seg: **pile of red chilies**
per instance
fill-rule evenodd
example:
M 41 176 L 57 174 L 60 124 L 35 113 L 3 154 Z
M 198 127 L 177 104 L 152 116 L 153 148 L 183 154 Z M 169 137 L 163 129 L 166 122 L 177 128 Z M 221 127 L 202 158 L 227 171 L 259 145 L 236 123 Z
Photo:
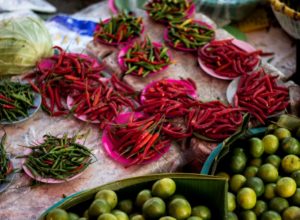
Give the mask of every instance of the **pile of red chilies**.
M 233 43 L 232 44 L 233 39 L 226 40 L 216 40 L 212 41 L 204 46 L 198 50 L 198 56 L 207 67 L 213 70 L 217 74 L 221 76 L 226 77 L 234 78 L 245 74 L 252 71 L 256 68 L 260 61 L 259 55 L 263 55 L 262 51 L 260 50 L 255 51 L 251 52 L 247 52 L 243 50 L 238 47 Z
M 114 148 L 113 150 L 117 151 L 121 155 L 125 158 L 131 161 L 127 166 L 129 166 L 137 164 L 141 164 L 146 161 L 150 160 L 157 156 L 157 154 L 162 154 L 164 149 L 165 148 L 170 145 L 171 140 L 167 138 L 162 134 L 161 129 L 164 118 L 159 115 L 150 116 L 134 117 L 134 113 L 126 124 L 112 124 L 108 130 L 108 135 L 113 142 Z
M 259 121 L 260 123 L 265 124 L 265 119 L 269 116 L 273 114 L 284 110 L 289 104 L 289 93 L 288 88 L 281 86 L 277 85 L 277 76 L 273 76 L 265 73 L 263 69 L 261 69 L 249 75 L 244 75 L 240 78 L 236 94 L 234 97 L 234 105 L 237 106 L 242 107 Z
M 45 111 L 52 116 L 58 116 L 70 113 L 66 103 L 67 96 L 74 96 L 73 99 L 77 99 L 81 102 L 73 102 L 76 104 L 72 110 L 78 115 L 87 114 L 88 120 L 92 120 L 96 118 L 95 114 L 102 113 L 109 119 L 114 118 L 117 112 L 125 106 L 128 107 L 133 108 L 132 101 L 126 96 L 134 94 L 134 90 L 126 84 L 113 75 L 105 84 L 102 80 L 104 75 L 104 65 L 100 64 L 94 59 L 85 55 L 72 53 L 68 53 L 59 47 L 53 47 L 58 50 L 58 53 L 49 58 L 44 59 L 39 62 L 37 66 L 38 70 L 34 73 L 26 76 L 26 78 L 35 77 L 35 83 L 29 80 L 32 86 L 36 91 L 41 93 L 42 99 L 42 106 Z M 106 103 L 110 103 L 108 107 Z M 105 125 L 101 124 L 101 128 Z

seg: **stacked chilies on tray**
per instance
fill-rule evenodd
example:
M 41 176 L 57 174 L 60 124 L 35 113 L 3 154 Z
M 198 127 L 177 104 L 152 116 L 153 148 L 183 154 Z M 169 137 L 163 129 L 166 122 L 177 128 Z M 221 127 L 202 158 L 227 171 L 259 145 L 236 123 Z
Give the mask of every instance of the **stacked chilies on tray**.
M 288 88 L 278 85 L 277 80 L 278 76 L 274 76 L 265 73 L 264 69 L 260 69 L 254 73 L 247 75 L 242 75 L 239 81 L 236 93 L 234 97 L 234 105 L 237 106 L 242 107 L 259 121 L 260 123 L 265 124 L 266 118 L 276 113 L 280 112 L 284 110 L 288 107 L 289 103 L 289 93 Z
M 100 22 L 96 28 L 94 32 L 94 41 L 106 44 L 113 45 L 118 45 L 116 44 L 127 42 L 131 40 L 136 37 L 140 36 L 143 30 L 143 26 L 142 19 L 141 17 L 137 17 L 123 13 L 108 19 Z

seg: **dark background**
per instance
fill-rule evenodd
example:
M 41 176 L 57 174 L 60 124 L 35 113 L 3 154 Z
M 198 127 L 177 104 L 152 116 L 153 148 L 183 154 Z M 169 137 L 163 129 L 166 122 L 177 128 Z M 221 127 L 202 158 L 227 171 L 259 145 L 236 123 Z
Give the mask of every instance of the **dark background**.
M 52 4 L 57 8 L 57 12 L 71 14 L 76 12 L 92 4 L 103 1 L 104 0 L 47 0 L 48 2 Z

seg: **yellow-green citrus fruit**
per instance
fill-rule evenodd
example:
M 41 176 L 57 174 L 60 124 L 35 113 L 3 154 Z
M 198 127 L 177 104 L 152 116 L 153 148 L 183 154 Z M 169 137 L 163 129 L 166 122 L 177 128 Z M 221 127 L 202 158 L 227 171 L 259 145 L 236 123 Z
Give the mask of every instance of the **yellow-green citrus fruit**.
M 200 205 L 201 206 L 196 206 L 192 208 L 192 214 L 190 215 L 195 216 L 201 217 L 203 220 L 207 220 L 211 219 L 212 215 L 210 209 L 208 207 Z
M 235 210 L 236 206 L 236 199 L 234 194 L 230 192 L 228 192 L 227 195 L 228 203 L 227 201 L 228 207 L 228 211 L 232 212 L 233 211 Z
M 119 220 L 128 220 L 129 219 L 128 215 L 124 212 L 120 210 L 115 209 L 115 211 L 114 209 L 111 213 Z
M 289 173 L 291 173 L 295 171 L 300 170 L 300 158 L 298 156 L 290 154 L 291 155 L 286 155 L 282 160 L 281 162 L 281 166 L 284 172 Z
M 107 202 L 106 200 L 102 199 L 97 199 L 93 201 L 88 210 L 89 217 L 96 217 L 104 213 L 109 213 L 111 211 L 111 207 L 110 206 Z
M 289 205 L 288 201 L 284 198 L 278 197 L 276 197 L 272 199 L 269 203 L 269 209 L 270 209 L 279 213 L 280 213 L 285 209 L 288 207 L 289 207 Z
M 47 220 L 69 220 L 69 218 L 68 214 L 65 210 L 58 208 L 52 210 L 47 214 L 46 219 Z
M 95 195 L 95 199 L 103 199 L 110 205 L 111 209 L 114 209 L 116 206 L 118 202 L 117 194 L 114 191 L 106 189 L 105 190 L 101 190 Z
M 300 208 L 296 206 L 292 206 L 288 207 L 288 208 L 284 210 L 282 217 L 283 220 L 299 220 L 300 218 Z
M 190 216 L 190 217 L 186 219 L 188 220 L 203 220 L 203 218 L 196 216 Z M 174 219 L 175 219 L 175 218 L 174 217 Z
M 261 217 L 261 220 L 281 220 L 281 218 L 280 214 L 274 211 L 270 210 L 269 210 L 265 212 L 264 212 Z
M 265 163 L 269 163 L 276 167 L 277 169 L 279 168 L 281 163 L 281 159 L 278 155 L 274 154 L 270 155 L 266 158 Z
M 295 193 L 294 194 L 291 198 L 292 202 L 293 205 L 300 206 L 300 188 L 297 188 Z
M 264 164 L 258 169 L 258 171 L 257 176 L 261 178 L 264 182 L 275 182 L 278 178 L 279 175 L 278 172 L 277 168 L 273 165 L 268 163 Z
M 257 218 L 255 213 L 253 212 L 255 211 L 249 210 L 244 210 L 246 211 L 241 211 L 239 215 L 241 217 L 238 219 L 243 220 L 256 220 Z
M 259 216 L 266 211 L 267 211 L 268 207 L 267 203 L 265 201 L 261 200 L 257 200 L 257 201 L 254 208 L 253 209 L 253 210 L 257 217 L 258 216 Z
M 240 174 L 235 174 L 235 176 L 234 174 L 230 180 L 229 179 L 229 184 L 231 191 L 236 192 L 244 185 L 247 179 L 246 178 L 246 177 Z
M 264 152 L 264 148 L 262 140 L 256 137 L 251 137 L 253 138 L 250 138 L 248 142 L 250 155 L 255 158 L 257 158 L 261 157 Z
M 254 158 L 250 160 L 249 161 L 249 166 L 253 166 L 260 167 L 262 164 L 262 159 L 260 158 Z
M 166 216 L 159 218 L 159 220 L 176 220 L 176 218 L 169 216 Z
M 230 179 L 230 175 L 228 173 L 224 172 L 219 172 L 214 175 L 217 176 L 223 177 L 229 180 Z
M 264 149 L 264 152 L 268 154 L 274 154 L 277 150 L 279 146 L 279 142 L 278 138 L 275 135 L 269 134 L 265 136 L 264 136 L 262 140 L 263 145 Z
M 192 209 L 189 203 L 186 199 L 185 199 L 178 198 L 173 200 L 169 203 L 168 208 L 169 215 L 177 219 L 185 219 L 189 217 L 191 215 Z
M 137 196 L 136 198 L 136 202 L 135 203 L 138 207 L 142 207 L 145 202 L 146 201 L 152 197 L 151 191 L 147 189 L 143 189 L 145 190 L 140 191 Z
M 269 183 L 265 185 L 265 190 L 264 195 L 263 195 L 265 199 L 269 200 L 275 197 L 276 195 L 276 184 L 274 183 Z
M 152 195 L 155 196 L 159 197 L 164 199 L 169 197 L 173 195 L 175 193 L 176 189 L 176 183 L 170 178 L 163 178 L 159 180 L 158 180 L 153 184 L 152 189 Z
M 274 132 L 274 134 L 280 141 L 287 137 L 291 137 L 291 133 L 288 129 L 284 128 L 277 128 Z
M 145 220 L 144 216 L 140 214 L 134 214 L 136 215 L 132 215 L 130 218 L 130 220 Z
M 256 198 L 257 198 L 254 190 L 248 187 L 244 187 L 239 190 L 237 196 L 237 202 L 240 207 L 247 210 L 250 209 L 254 208 L 254 207 L 256 203 Z
M 149 199 L 144 203 L 142 210 L 143 214 L 143 215 L 146 219 L 149 218 L 159 218 L 165 215 L 166 210 L 166 206 L 164 201 L 161 198 L 157 197 L 153 197 Z
M 280 197 L 287 198 L 293 196 L 293 195 L 296 191 L 296 187 L 297 188 L 295 180 L 289 177 L 283 177 L 279 179 L 276 184 L 276 192 Z
M 260 196 L 264 193 L 264 182 L 258 177 L 251 177 L 249 178 L 248 178 L 245 184 L 246 187 L 252 188 L 255 192 L 258 198 Z
M 117 220 L 117 216 L 116 218 L 113 214 L 109 213 L 103 213 L 105 214 L 101 214 L 97 219 L 98 220 Z
M 244 152 L 240 152 L 242 153 L 234 154 L 232 155 L 230 159 L 229 164 L 230 171 L 232 171 L 234 173 L 239 173 L 243 172 L 244 169 L 246 165 L 247 161 L 247 160 L 246 156 Z
M 299 155 L 300 153 L 300 144 L 298 140 L 296 138 L 292 137 L 288 137 L 286 138 L 282 141 L 282 142 L 281 146 L 284 152 L 288 154 L 292 154 Z
M 253 177 L 256 176 L 256 175 L 258 171 L 258 167 L 254 166 L 248 166 L 244 171 L 244 176 L 247 178 Z
M 68 214 L 69 220 L 78 220 L 79 218 L 79 216 L 77 214 L 69 212 Z
M 295 181 L 297 185 L 297 187 L 300 187 L 300 170 L 296 170 L 298 171 L 293 172 L 291 176 Z
M 227 215 L 227 220 L 238 220 L 238 219 L 237 215 L 233 212 L 228 212 Z
M 121 209 L 119 210 L 126 212 L 124 213 L 130 214 L 132 212 L 133 208 L 133 204 L 132 200 L 128 199 L 123 199 L 125 200 L 121 200 L 118 204 L 118 209 Z

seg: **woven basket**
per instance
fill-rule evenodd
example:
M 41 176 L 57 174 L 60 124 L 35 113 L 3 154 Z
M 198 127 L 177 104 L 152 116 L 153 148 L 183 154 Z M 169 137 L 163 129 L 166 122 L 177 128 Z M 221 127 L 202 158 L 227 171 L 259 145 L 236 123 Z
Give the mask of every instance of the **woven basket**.
M 279 0 L 271 0 L 271 5 L 275 16 L 283 29 L 290 35 L 294 38 L 296 39 L 300 39 L 300 13 L 289 7 L 284 3 Z

